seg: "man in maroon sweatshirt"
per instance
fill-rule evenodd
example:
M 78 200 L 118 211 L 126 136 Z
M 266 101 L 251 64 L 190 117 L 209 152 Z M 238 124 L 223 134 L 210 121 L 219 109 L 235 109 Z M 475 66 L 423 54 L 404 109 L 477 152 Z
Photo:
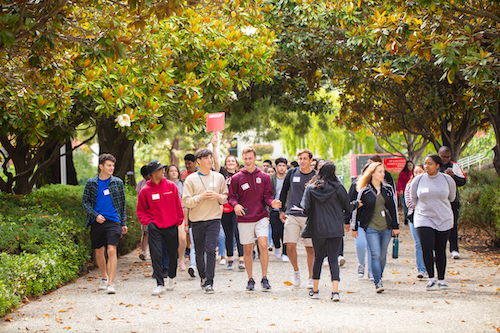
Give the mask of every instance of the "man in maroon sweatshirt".
M 249 279 L 247 287 L 247 292 L 253 292 L 255 288 L 255 282 L 253 278 L 252 265 L 252 257 L 254 240 L 257 237 L 260 253 L 260 257 L 262 273 L 262 279 L 261 283 L 263 291 L 270 291 L 271 287 L 267 278 L 267 271 L 269 259 L 269 255 L 267 250 L 269 223 L 269 217 L 265 205 L 275 208 L 281 208 L 281 201 L 274 199 L 271 181 L 269 176 L 256 167 L 255 163 L 256 159 L 256 153 L 255 149 L 251 147 L 247 147 L 242 152 L 244 164 L 244 169 L 232 177 L 232 179 L 229 190 L 228 202 L 234 209 L 237 218 L 240 241 L 244 249 L 244 261 Z
M 165 242 L 169 259 L 169 264 L 168 277 L 166 290 L 174 290 L 174 279 L 176 275 L 177 266 L 178 230 L 177 226 L 182 224 L 184 216 L 178 189 L 176 184 L 164 178 L 165 166 L 158 161 L 155 160 L 148 163 L 146 167 L 148 175 L 152 176 L 145 187 L 139 192 L 137 207 L 137 215 L 139 220 L 142 225 L 148 225 L 150 254 L 157 285 L 152 294 L 156 296 L 160 295 L 165 289 L 164 284 L 162 258 L 162 240 Z

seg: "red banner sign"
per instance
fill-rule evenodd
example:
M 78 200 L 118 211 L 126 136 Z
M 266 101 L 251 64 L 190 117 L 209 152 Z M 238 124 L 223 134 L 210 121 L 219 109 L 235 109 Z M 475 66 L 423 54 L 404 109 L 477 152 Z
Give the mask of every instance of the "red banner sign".
M 218 131 L 224 130 L 225 126 L 225 112 L 221 112 L 217 113 L 208 113 L 207 116 L 206 121 L 207 119 L 207 125 L 206 130 L 207 132 Z

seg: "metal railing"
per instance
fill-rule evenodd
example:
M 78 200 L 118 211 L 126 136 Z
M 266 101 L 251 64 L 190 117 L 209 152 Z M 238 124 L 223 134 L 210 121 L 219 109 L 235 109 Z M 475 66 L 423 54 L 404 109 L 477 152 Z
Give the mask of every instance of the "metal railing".
M 482 153 L 472 156 L 465 157 L 458 160 L 457 162 L 462 169 L 468 169 L 472 166 L 476 165 L 477 163 L 479 166 L 480 169 L 482 164 L 486 161 L 491 161 L 492 157 L 487 154 L 483 154 Z

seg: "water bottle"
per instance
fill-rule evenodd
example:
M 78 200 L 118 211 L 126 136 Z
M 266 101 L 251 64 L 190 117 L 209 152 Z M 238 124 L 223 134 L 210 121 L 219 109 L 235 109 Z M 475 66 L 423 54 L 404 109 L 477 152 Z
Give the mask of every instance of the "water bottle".
M 393 239 L 393 245 L 392 256 L 395 260 L 396 259 L 398 258 L 399 246 L 399 239 L 397 234 Z

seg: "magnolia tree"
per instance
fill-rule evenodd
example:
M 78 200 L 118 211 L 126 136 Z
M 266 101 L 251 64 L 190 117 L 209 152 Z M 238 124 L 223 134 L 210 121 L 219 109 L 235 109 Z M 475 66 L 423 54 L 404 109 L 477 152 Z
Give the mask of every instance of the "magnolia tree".
M 0 105 L 4 115 L 1 120 L 0 141 L 2 145 L 4 179 L 0 179 L 0 190 L 8 192 L 29 193 L 42 171 L 59 158 L 59 147 L 73 136 L 76 126 L 96 126 L 102 149 L 118 155 L 117 174 L 123 177 L 125 172 L 134 169 L 127 161 L 133 160 L 133 140 L 147 140 L 150 134 L 161 128 L 160 118 L 185 124 L 188 128 L 201 130 L 206 108 L 211 105 L 227 105 L 254 82 L 260 83 L 269 79 L 271 69 L 268 60 L 273 55 L 273 35 L 259 21 L 258 2 L 233 1 L 191 2 L 182 7 L 174 1 L 164 5 L 160 2 L 145 3 L 131 1 L 128 5 L 117 2 L 85 1 L 67 2 L 53 2 L 52 17 L 23 17 L 23 2 L 2 9 L 13 17 L 11 25 L 0 31 L 0 37 L 16 30 L 18 25 L 24 28 L 28 37 L 21 35 L 13 39 L 3 40 L 2 83 L 0 90 Z M 14 164 L 15 173 L 10 173 L 7 166 L 10 161 Z

